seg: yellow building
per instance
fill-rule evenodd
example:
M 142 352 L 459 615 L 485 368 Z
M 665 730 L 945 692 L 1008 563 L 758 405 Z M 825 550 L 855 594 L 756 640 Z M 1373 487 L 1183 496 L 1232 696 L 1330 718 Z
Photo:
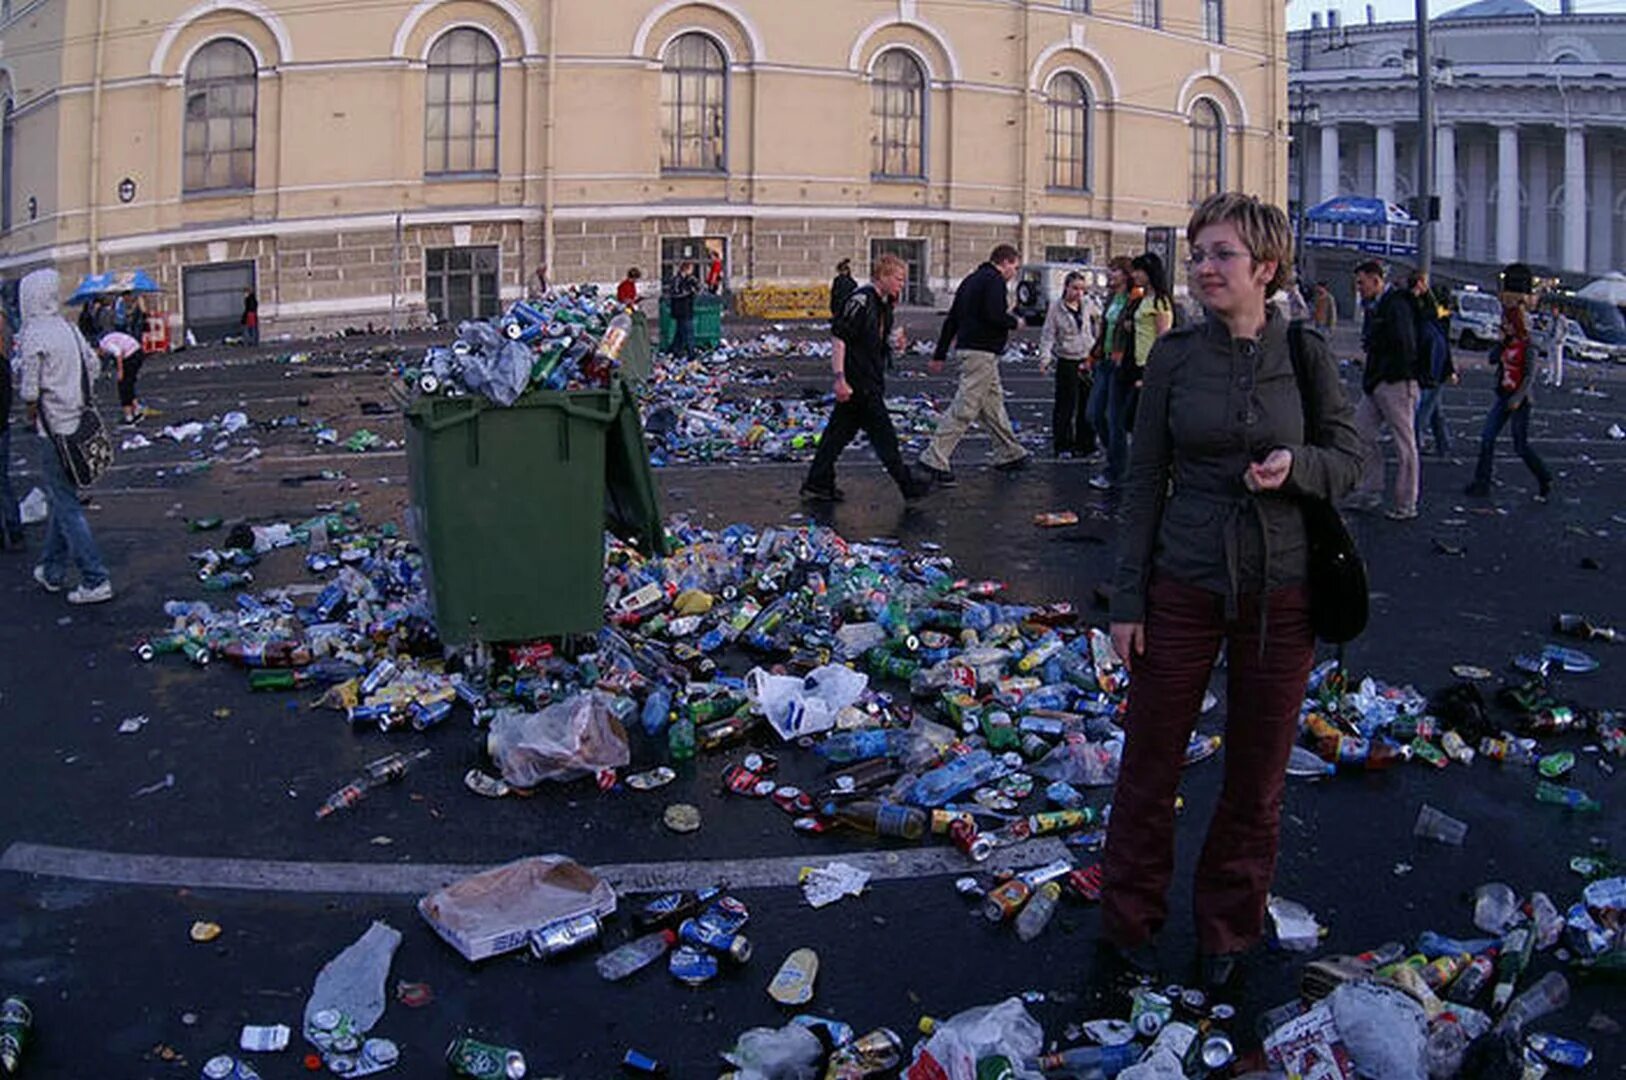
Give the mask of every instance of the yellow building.
M 1093 258 L 1142 249 L 1147 226 L 1183 224 L 1193 198 L 1224 186 L 1285 200 L 1285 10 L 1280 0 L 434 0 L 0 0 L 0 96 L 5 102 L 0 164 L 0 276 L 55 263 L 69 279 L 93 269 L 147 268 L 167 289 L 166 304 L 203 338 L 235 327 L 245 286 L 255 288 L 267 332 L 485 315 L 525 291 L 545 263 L 553 280 L 613 282 L 633 264 L 653 283 L 683 257 L 719 255 L 726 285 L 827 282 L 838 259 L 895 251 L 910 261 L 912 298 L 930 301 L 1005 239 L 1032 258 Z

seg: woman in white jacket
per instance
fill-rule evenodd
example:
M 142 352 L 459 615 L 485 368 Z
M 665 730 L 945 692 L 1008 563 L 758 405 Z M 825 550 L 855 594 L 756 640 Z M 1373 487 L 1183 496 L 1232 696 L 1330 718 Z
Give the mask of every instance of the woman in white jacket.
M 1087 457 L 1096 450 L 1096 433 L 1088 420 L 1086 407 L 1091 395 L 1092 377 L 1088 358 L 1094 340 L 1099 314 L 1098 305 L 1086 295 L 1086 277 L 1080 272 L 1071 272 L 1066 276 L 1062 296 L 1052 302 L 1043 325 L 1039 354 L 1041 373 L 1048 374 L 1054 367 L 1056 378 L 1052 426 L 1053 449 L 1058 458 L 1073 456 Z

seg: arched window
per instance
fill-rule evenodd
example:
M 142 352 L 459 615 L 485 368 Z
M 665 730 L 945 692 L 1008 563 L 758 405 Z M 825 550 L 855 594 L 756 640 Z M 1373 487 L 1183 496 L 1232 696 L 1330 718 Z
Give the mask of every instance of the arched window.
M 1089 146 L 1091 104 L 1086 86 L 1077 75 L 1065 71 L 1055 76 L 1048 89 L 1047 100 L 1050 170 L 1050 186 L 1057 189 L 1086 190 L 1090 187 Z
M 1222 189 L 1224 175 L 1223 144 L 1224 125 L 1222 115 L 1217 105 L 1207 98 L 1196 101 L 1191 113 L 1191 200 L 1193 204 Z
M 872 86 L 872 174 L 878 178 L 924 178 L 925 78 L 919 63 L 905 51 L 894 49 L 882 54 L 875 63 Z
M 490 173 L 497 171 L 499 52 L 493 40 L 482 31 L 467 27 L 450 30 L 435 41 L 428 54 L 425 111 L 425 172 L 431 174 Z
M 1551 63 L 1556 64 L 1578 64 L 1582 62 L 1579 54 L 1572 50 L 1563 50 L 1558 53 L 1552 58 Z
M 673 40 L 664 52 L 662 80 L 662 140 L 661 165 L 664 171 L 726 172 L 725 135 L 727 124 L 726 58 L 717 42 L 702 33 L 686 33 Z
M 245 190 L 254 187 L 254 167 L 257 99 L 257 67 L 253 53 L 239 41 L 218 38 L 199 49 L 188 64 L 185 79 L 184 148 L 183 189 L 187 192 Z
M 3 121 L 0 125 L 0 232 L 9 232 L 13 225 L 13 202 L 15 134 L 14 101 L 9 96 L 4 103 Z

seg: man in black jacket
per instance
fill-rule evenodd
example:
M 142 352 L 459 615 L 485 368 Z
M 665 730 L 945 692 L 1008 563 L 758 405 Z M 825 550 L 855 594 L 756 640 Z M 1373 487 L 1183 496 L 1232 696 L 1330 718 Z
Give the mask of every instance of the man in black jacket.
M 897 256 L 886 254 L 875 260 L 870 283 L 852 292 L 832 327 L 834 391 L 837 400 L 800 493 L 805 499 L 838 502 L 844 495 L 835 485 L 835 461 L 860 430 L 867 435 L 875 454 L 909 501 L 925 495 L 929 486 L 912 475 L 902 458 L 897 434 L 885 404 L 884 376 L 892 350 L 901 347 L 901 331 L 894 335 L 892 309 L 907 280 L 907 265 Z
M 952 343 L 961 368 L 955 397 L 948 411 L 940 417 L 934 437 L 920 457 L 921 467 L 933 481 L 945 486 L 955 483 L 949 459 L 973 422 L 980 422 L 994 441 L 994 468 L 1013 472 L 1025 466 L 1030 455 L 1018 442 L 1005 407 L 998 361 L 1017 322 L 1006 286 L 1015 276 L 1020 256 L 1015 247 L 1004 243 L 995 248 L 987 260 L 960 283 L 927 371 L 939 375 Z
M 1375 260 L 1369 260 L 1356 267 L 1356 286 L 1366 311 L 1362 337 L 1366 353 L 1362 398 L 1356 410 L 1355 420 L 1364 445 L 1365 456 L 1362 477 L 1354 502 L 1360 509 L 1375 510 L 1382 505 L 1385 468 L 1384 456 L 1378 439 L 1383 425 L 1389 425 L 1399 461 L 1392 506 L 1386 515 L 1392 520 L 1407 521 L 1418 517 L 1419 466 L 1415 421 L 1420 392 L 1418 380 L 1415 308 L 1406 290 L 1386 285 L 1383 266 Z
M 830 285 L 830 309 L 832 322 L 839 318 L 844 310 L 846 302 L 859 287 L 851 274 L 851 259 L 843 258 L 838 263 L 836 268 L 837 272 Z

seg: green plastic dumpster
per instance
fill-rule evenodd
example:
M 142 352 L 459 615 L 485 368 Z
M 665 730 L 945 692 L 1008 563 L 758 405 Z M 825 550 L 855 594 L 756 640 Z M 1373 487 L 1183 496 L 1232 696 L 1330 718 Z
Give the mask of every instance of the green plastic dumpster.
M 720 344 L 723 301 L 718 295 L 704 294 L 695 297 L 694 342 L 696 349 L 714 349 Z M 668 348 L 675 332 L 675 324 L 670 312 L 670 300 L 663 297 L 660 302 L 659 319 L 661 348 Z
M 604 390 L 528 392 L 509 408 L 497 407 L 479 396 L 423 398 L 406 408 L 410 489 L 409 529 L 423 556 L 439 634 L 445 644 L 510 641 L 595 632 L 603 621 L 603 535 L 612 433 L 629 407 L 636 423 L 636 405 L 618 380 Z M 646 489 L 618 513 L 620 528 L 643 542 L 661 533 L 652 479 Z M 622 441 L 617 446 L 617 474 L 650 476 L 647 454 L 640 440 L 636 454 Z M 622 487 L 637 488 L 638 482 L 622 480 Z
M 620 370 L 622 378 L 633 387 L 640 386 L 647 381 L 652 372 L 652 349 L 647 318 L 640 310 L 632 313 L 632 329 L 620 353 Z

